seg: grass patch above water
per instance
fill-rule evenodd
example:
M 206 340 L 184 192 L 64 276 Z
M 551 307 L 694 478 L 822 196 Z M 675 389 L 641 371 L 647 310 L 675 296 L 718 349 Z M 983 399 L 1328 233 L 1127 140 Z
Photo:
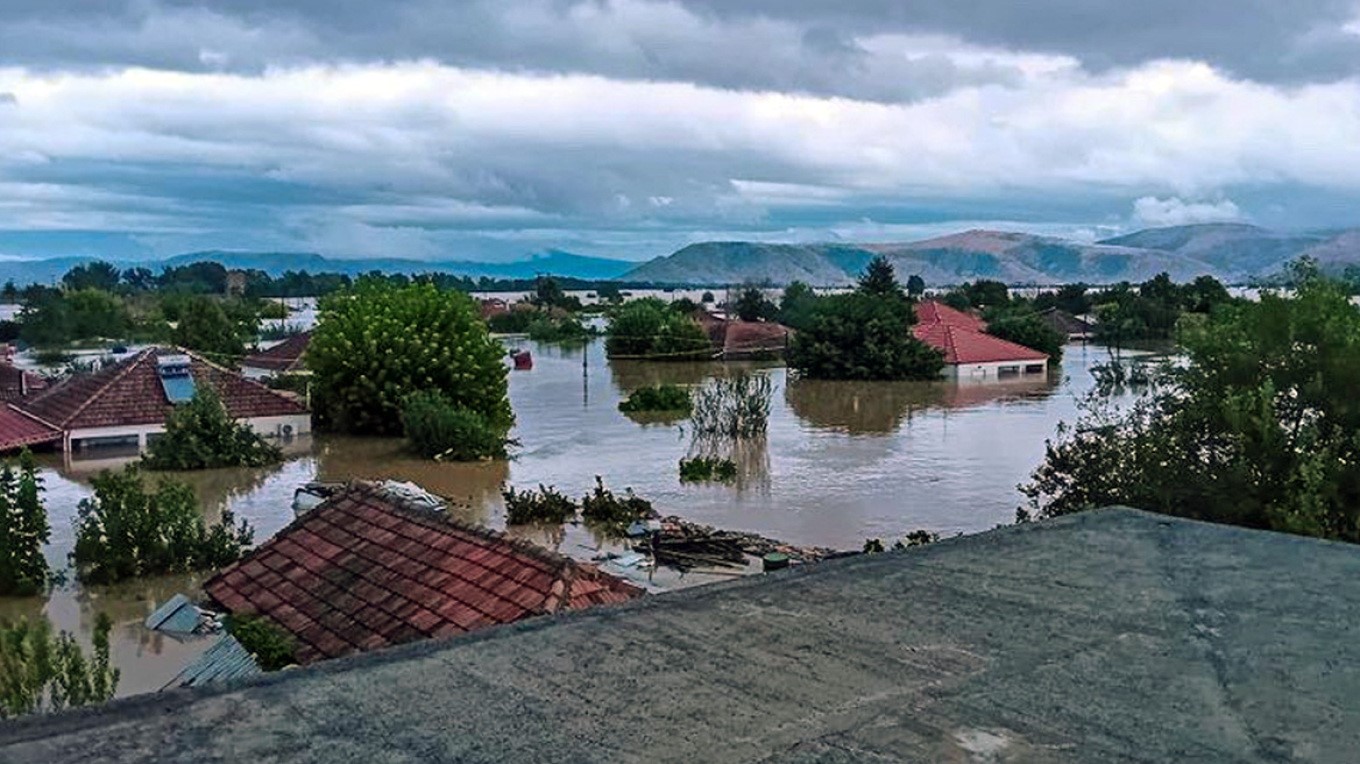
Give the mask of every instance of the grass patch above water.
M 672 383 L 640 388 L 632 392 L 628 398 L 618 404 L 619 410 L 626 413 L 641 413 L 674 412 L 686 414 L 691 410 L 691 397 L 688 390 Z

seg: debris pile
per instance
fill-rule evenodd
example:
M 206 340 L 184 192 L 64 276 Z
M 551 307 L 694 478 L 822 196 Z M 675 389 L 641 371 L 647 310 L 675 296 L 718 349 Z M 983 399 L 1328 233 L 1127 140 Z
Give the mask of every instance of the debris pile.
M 796 563 L 814 562 L 836 554 L 835 550 L 821 547 L 800 547 L 784 543 L 755 534 L 723 530 L 683 520 L 675 515 L 661 520 L 658 526 L 634 545 L 635 551 L 650 553 L 657 563 L 682 570 L 700 567 L 742 568 L 748 567 L 749 557 L 762 558 L 770 554 L 783 554 Z

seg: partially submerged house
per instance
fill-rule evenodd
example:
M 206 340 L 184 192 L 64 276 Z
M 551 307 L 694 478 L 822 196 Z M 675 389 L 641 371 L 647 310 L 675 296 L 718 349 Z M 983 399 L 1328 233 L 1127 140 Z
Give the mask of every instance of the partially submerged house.
M 233 613 L 264 615 L 297 639 L 296 660 L 301 664 L 433 637 L 444 637 L 551 613 L 631 600 L 644 594 L 643 590 L 625 581 L 532 544 L 483 528 L 458 522 L 374 484 L 355 483 L 302 516 L 251 553 L 208 581 L 203 591 L 217 605 Z
M 59 442 L 62 438 L 62 431 L 55 426 L 23 411 L 15 405 L 0 402 L 0 453 Z
M 305 331 L 291 336 L 275 345 L 245 357 L 240 364 L 240 372 L 249 379 L 263 379 L 277 375 L 296 373 L 305 371 L 304 357 L 312 336 L 312 331 Z
M 208 385 L 214 390 L 234 419 L 246 423 L 256 432 L 267 437 L 288 437 L 311 432 L 311 417 L 306 407 L 291 397 L 179 348 L 151 347 L 92 373 L 76 375 L 22 402 L 23 411 L 60 430 L 66 452 L 95 445 L 134 444 L 144 449 L 149 438 L 164 432 L 166 419 L 176 405 L 190 401 L 198 385 Z
M 959 379 L 980 380 L 1012 377 L 1030 374 L 1043 374 L 1047 369 L 1048 354 L 987 334 L 985 321 L 973 315 L 954 309 L 936 300 L 926 300 L 916 304 L 917 323 L 912 327 L 914 337 L 942 352 L 946 364 L 944 376 Z
M 715 315 L 705 310 L 696 311 L 696 318 L 713 344 L 716 357 L 723 360 L 734 360 L 784 357 L 794 331 L 780 323 L 763 321 L 747 321 Z
M 1039 317 L 1047 325 L 1060 333 L 1070 341 L 1086 341 L 1095 338 L 1095 324 L 1089 320 L 1058 308 L 1052 307 L 1040 312 Z

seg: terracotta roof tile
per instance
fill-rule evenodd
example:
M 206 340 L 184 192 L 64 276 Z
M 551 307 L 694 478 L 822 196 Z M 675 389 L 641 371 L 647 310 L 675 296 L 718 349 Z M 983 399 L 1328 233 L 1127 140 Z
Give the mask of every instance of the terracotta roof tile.
M 148 348 L 123 361 L 89 374 L 77 375 L 23 401 L 25 410 L 61 428 L 72 430 L 100 427 L 163 423 L 173 408 L 165 393 L 158 374 L 156 359 L 159 355 L 190 355 L 190 369 L 196 384 L 209 384 L 219 396 L 230 413 L 236 419 L 306 414 L 306 408 L 294 399 L 210 362 L 190 352 L 175 348 Z
M 1041 352 L 985 333 L 986 323 L 973 315 L 957 310 L 937 301 L 927 300 L 916 304 L 915 309 L 918 322 L 912 327 L 913 335 L 919 340 L 943 352 L 945 363 L 952 365 L 986 363 L 1005 361 L 1030 362 L 1046 361 L 1048 356 Z
M 33 415 L 29 414 L 10 404 L 0 403 L 0 452 L 58 441 L 63 437 L 60 429 Z
M 294 335 L 267 349 L 248 356 L 241 361 L 241 366 L 269 370 L 277 372 L 291 372 L 304 368 L 304 358 L 312 335 L 310 331 Z
M 345 492 L 304 515 L 241 561 L 220 572 L 204 586 L 208 596 L 233 612 L 253 611 L 269 616 L 299 639 L 298 661 L 307 662 L 431 636 L 445 636 L 557 610 L 566 591 L 568 608 L 623 601 L 641 596 L 642 590 L 628 583 L 535 546 L 411 508 L 383 496 L 372 485 L 354 484 Z

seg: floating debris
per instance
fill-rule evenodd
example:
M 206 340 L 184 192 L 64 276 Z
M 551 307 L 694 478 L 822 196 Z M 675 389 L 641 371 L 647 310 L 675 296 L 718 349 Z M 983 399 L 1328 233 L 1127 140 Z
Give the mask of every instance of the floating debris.
M 700 567 L 739 568 L 748 567 L 751 557 L 762 558 L 772 554 L 783 555 L 788 562 L 797 563 L 814 562 L 837 554 L 836 550 L 819 547 L 800 547 L 780 542 L 752 533 L 719 530 L 712 527 L 686 521 L 672 515 L 660 521 L 660 527 L 633 547 L 637 551 L 650 553 L 657 563 L 682 570 L 688 570 Z
M 217 633 L 222 628 L 219 614 L 198 607 L 184 594 L 178 593 L 157 608 L 144 622 L 147 629 L 171 634 L 188 635 Z

